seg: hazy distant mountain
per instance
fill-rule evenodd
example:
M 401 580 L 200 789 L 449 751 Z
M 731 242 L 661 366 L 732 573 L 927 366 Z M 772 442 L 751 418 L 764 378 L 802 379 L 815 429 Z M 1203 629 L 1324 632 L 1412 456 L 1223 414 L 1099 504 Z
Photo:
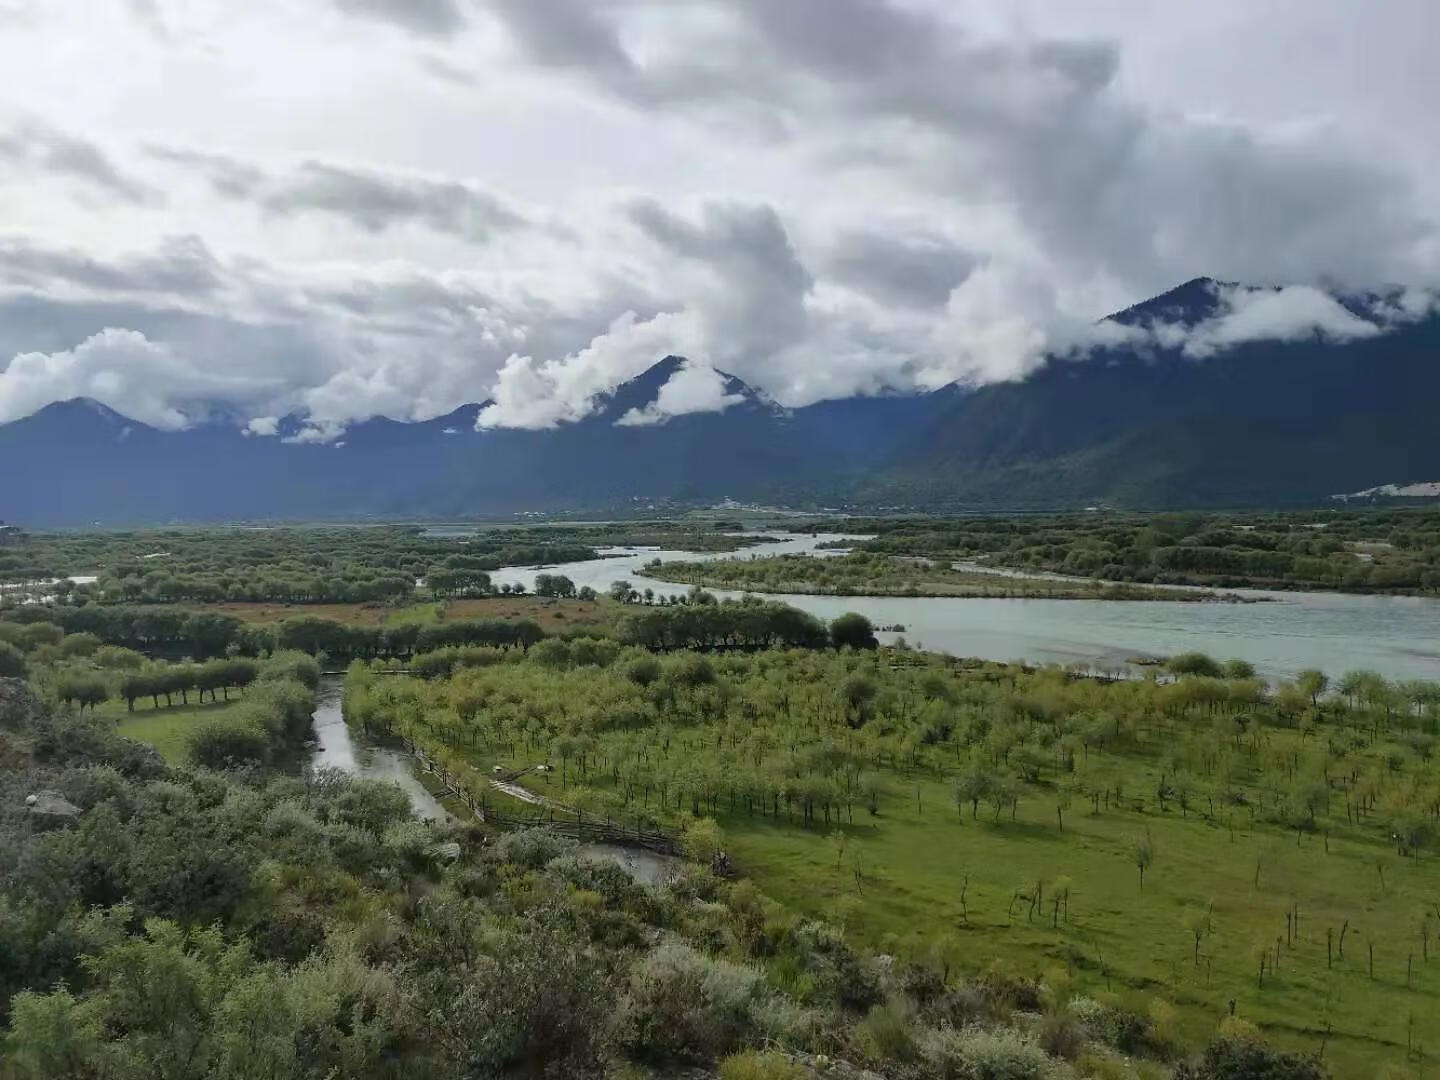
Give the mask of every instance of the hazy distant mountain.
M 564 509 L 607 509 L 656 501 L 788 497 L 799 491 L 842 493 L 878 460 L 888 460 L 906 430 L 935 409 L 929 397 L 864 398 L 788 411 L 733 376 L 721 375 L 728 406 L 720 411 L 646 417 L 684 360 L 669 357 L 597 400 L 595 411 L 580 421 L 543 430 L 475 429 L 483 404 L 467 405 L 446 416 L 412 424 L 379 417 L 352 426 L 337 440 L 326 443 L 294 441 L 306 426 L 298 416 L 281 419 L 275 436 L 245 435 L 232 423 L 212 423 L 172 432 L 148 427 L 87 399 L 59 403 L 0 428 L 0 461 L 26 463 L 0 480 L 0 517 L 39 526 L 265 519 L 496 515 Z
M 296 442 L 304 418 L 283 418 L 275 436 L 246 435 L 232 422 L 213 422 L 177 432 L 156 430 L 85 399 L 59 403 L 0 428 L 0 518 L 38 526 L 234 520 L 486 515 L 567 509 L 602 511 L 660 501 L 711 501 L 729 497 L 804 505 L 912 506 L 941 508 L 1070 507 L 1101 503 L 1140 507 L 1315 504 L 1335 493 L 1440 477 L 1440 317 L 1412 321 L 1380 336 L 1347 340 L 1254 341 L 1195 357 L 1172 335 L 1206 324 L 1220 312 L 1219 286 L 1201 278 L 1110 317 L 1122 327 L 1167 326 L 1173 337 L 1098 349 L 1077 358 L 1052 358 L 1023 381 L 905 396 L 853 398 L 788 411 L 734 376 L 716 373 L 717 410 L 665 416 L 661 394 L 687 362 L 672 356 L 599 398 L 589 417 L 545 430 L 475 429 L 482 403 L 418 424 L 373 417 L 330 442 Z

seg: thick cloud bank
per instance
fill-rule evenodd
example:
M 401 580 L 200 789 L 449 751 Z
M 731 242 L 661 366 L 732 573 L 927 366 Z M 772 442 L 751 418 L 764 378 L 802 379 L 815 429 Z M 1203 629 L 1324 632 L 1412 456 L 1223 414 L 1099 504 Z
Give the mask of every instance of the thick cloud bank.
M 314 4 L 99 0 L 81 21 L 36 0 L 17 0 L 0 51 L 17 93 L 0 116 L 0 192 L 11 211 L 0 239 L 0 422 L 73 396 L 90 396 L 135 419 L 171 428 L 222 416 L 258 438 L 277 436 L 284 415 L 304 417 L 300 440 L 331 441 L 361 417 L 425 418 L 481 401 L 480 426 L 543 428 L 586 417 L 599 395 L 670 353 L 693 358 L 628 425 L 737 405 L 716 369 L 733 373 L 787 407 L 840 396 L 1019 378 L 1049 355 L 1076 356 L 1105 345 L 1182 348 L 1198 360 L 1251 340 L 1353 340 L 1385 333 L 1431 309 L 1440 261 L 1431 142 L 1414 136 L 1440 86 L 1421 59 L 1428 5 L 1399 0 L 1382 21 L 1353 6 L 1315 0 L 1307 50 L 1292 43 L 1298 13 L 1229 1 L 1161 18 L 1088 0 L 1027 2 L 1023 20 L 998 0 L 604 0 L 335 0 Z M 1099 317 L 1202 274 L 1230 282 L 1200 325 L 1122 326 Z

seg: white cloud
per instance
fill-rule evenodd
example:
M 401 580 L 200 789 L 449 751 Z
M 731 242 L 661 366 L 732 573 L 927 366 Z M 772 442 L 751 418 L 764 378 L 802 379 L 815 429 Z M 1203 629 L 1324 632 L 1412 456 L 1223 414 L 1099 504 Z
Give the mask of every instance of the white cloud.
M 245 435 L 259 437 L 274 437 L 279 433 L 279 417 L 269 416 L 267 417 L 256 417 L 249 420 L 242 430 Z
M 661 388 L 655 401 L 642 409 L 632 409 L 616 421 L 617 426 L 644 426 L 658 424 L 675 417 L 697 413 L 721 412 L 746 400 L 743 394 L 727 392 L 727 380 L 717 369 L 691 361 L 680 367 Z
M 166 347 L 130 329 L 106 328 L 72 349 L 48 353 L 32 352 L 16 355 L 0 375 L 0 423 L 26 416 L 53 402 L 79 398 L 94 399 L 132 419 L 167 430 L 186 427 L 206 401 L 234 390 L 245 377 L 207 374 Z
M 589 413 L 594 397 L 642 371 L 666 354 L 697 356 L 703 352 L 702 333 L 694 318 L 685 314 L 663 313 L 642 321 L 632 312 L 625 312 L 586 348 L 557 360 L 539 361 L 530 356 L 512 355 L 501 368 L 494 388 L 493 403 L 478 415 L 476 428 L 498 427 L 545 428 L 580 419 Z
M 1224 288 L 1221 295 L 1224 313 L 1195 327 L 1186 337 L 1183 348 L 1188 355 L 1202 357 L 1239 344 L 1258 341 L 1294 341 L 1316 338 L 1337 342 L 1377 336 L 1383 332 L 1382 327 L 1355 314 L 1329 295 L 1311 286 L 1288 286 L 1280 289 Z
M 1384 19 L 1342 2 L 1218 0 L 1192 12 L 1086 0 L 1011 0 L 604 0 L 340 0 L 310 4 L 96 0 L 77 21 L 56 5 L 33 4 L 0 35 L 0 57 L 14 90 L 0 119 L 0 161 L 11 233 L 0 239 L 0 418 L 86 391 L 129 414 L 171 425 L 197 419 L 212 403 L 239 417 L 309 416 L 304 438 L 336 440 L 347 424 L 377 412 L 413 420 L 492 399 L 480 424 L 543 427 L 585 416 L 595 396 L 673 352 L 735 374 L 788 406 L 846 394 L 1020 377 L 1048 354 L 1073 355 L 1117 340 L 1202 353 L 1259 337 L 1353 339 L 1429 312 L 1440 271 L 1439 141 L 1417 139 L 1440 82 L 1423 51 L 1433 13 L 1426 0 L 1397 0 Z M 1287 289 L 1236 293 L 1209 326 L 1135 331 L 1096 318 L 1200 274 Z M 1355 315 L 1314 290 L 1325 282 L 1386 297 Z M 104 342 L 120 326 L 146 344 Z

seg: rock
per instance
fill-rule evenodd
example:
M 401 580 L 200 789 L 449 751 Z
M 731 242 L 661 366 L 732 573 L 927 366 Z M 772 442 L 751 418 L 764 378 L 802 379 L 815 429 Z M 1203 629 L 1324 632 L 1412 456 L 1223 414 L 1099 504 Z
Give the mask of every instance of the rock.
M 426 849 L 428 855 L 440 862 L 451 863 L 458 861 L 461 855 L 461 847 L 458 842 L 452 841 L 435 844 Z
M 41 815 L 56 820 L 67 820 L 77 818 L 82 812 L 81 808 L 68 801 L 61 792 L 50 790 L 43 790 L 26 797 L 26 805 L 30 814 Z

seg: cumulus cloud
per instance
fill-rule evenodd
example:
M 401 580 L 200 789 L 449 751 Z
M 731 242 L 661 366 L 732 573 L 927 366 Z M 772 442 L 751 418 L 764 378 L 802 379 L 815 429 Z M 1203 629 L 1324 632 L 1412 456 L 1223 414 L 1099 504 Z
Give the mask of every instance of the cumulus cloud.
M 115 198 L 131 204 L 146 205 L 161 201 L 160 192 L 127 174 L 95 143 L 44 123 L 32 120 L 19 124 L 0 134 L 0 164 L 36 175 L 61 177 L 78 183 L 87 193 Z
M 1236 345 L 1256 341 L 1295 341 L 1313 339 L 1340 342 L 1378 336 L 1384 331 L 1381 326 L 1358 315 L 1329 294 L 1310 286 L 1288 286 L 1276 289 L 1226 287 L 1221 294 L 1223 313 L 1198 325 L 1185 335 L 1182 348 L 1189 356 L 1204 357 Z M 1167 335 L 1164 327 L 1157 331 L 1163 341 Z
M 880 303 L 929 308 L 943 306 L 953 290 L 965 280 L 978 264 L 974 254 L 937 235 L 897 235 L 866 229 L 847 231 L 838 236 L 826 256 L 825 269 L 833 280 L 867 294 Z
M 1151 110 L 1119 91 L 1120 49 L 1114 41 L 987 38 L 967 31 L 925 6 L 878 0 L 697 0 L 658 43 L 649 36 L 643 62 L 623 47 L 628 31 L 640 36 L 647 5 L 643 0 L 619 0 L 578 12 L 572 2 L 490 0 L 490 10 L 531 62 L 568 68 L 641 109 L 672 111 L 766 108 L 779 128 L 820 143 L 830 164 L 873 170 L 878 162 L 903 170 L 932 190 L 1007 212 L 1053 258 L 1073 264 L 1071 272 L 1105 271 L 1134 286 L 1153 288 L 1200 273 L 1242 280 L 1310 280 L 1318 273 L 1362 284 L 1415 274 L 1418 242 L 1433 230 L 1416 208 L 1413 187 L 1405 178 L 1346 143 L 1340 132 L 1315 125 L 1265 128 Z
M 404 226 L 420 226 L 469 243 L 485 244 L 500 234 L 530 226 L 527 216 L 495 194 L 466 181 L 391 170 L 362 168 L 309 159 L 290 170 L 273 174 L 259 166 L 227 155 L 187 147 L 151 146 L 146 148 L 151 157 L 201 176 L 221 197 L 253 203 L 271 216 L 283 219 L 311 213 L 333 216 L 366 233 L 378 234 Z
M 359 170 L 313 161 L 275 183 L 263 199 L 263 205 L 269 212 L 283 216 L 312 211 L 336 215 L 369 232 L 378 233 L 399 225 L 416 224 L 474 242 L 487 242 L 498 232 L 522 227 L 528 222 L 494 195 L 463 182 Z
M 1342 109 L 1373 89 L 1344 82 L 1345 94 L 1246 95 L 1179 71 L 1168 95 L 1152 93 L 1162 59 L 1148 34 L 1110 21 L 1114 38 L 1077 37 L 1071 28 L 1104 26 L 1098 0 L 1071 18 L 1036 13 L 1029 32 L 944 0 L 345 0 L 299 7 L 263 0 L 230 9 L 129 0 L 90 20 L 65 19 L 36 4 L 0 40 L 20 122 L 0 121 L 0 166 L 10 217 L 0 244 L 0 371 L 12 410 L 88 386 L 120 411 L 173 423 L 213 410 L 239 424 L 301 414 L 306 440 L 337 440 L 347 424 L 377 413 L 415 420 L 488 399 L 480 426 L 548 427 L 589 416 L 599 395 L 671 353 L 732 373 L 788 407 L 831 397 L 1021 377 L 1049 356 L 1077 357 L 1106 346 L 1185 350 L 1197 358 L 1251 340 L 1358 340 L 1432 311 L 1440 261 L 1433 197 L 1404 156 L 1353 143 L 1373 130 Z M 1199 326 L 1122 325 L 1099 317 L 1200 274 L 1288 288 L 1226 292 Z M 688 373 L 645 420 L 726 400 L 710 377 Z M 1266 19 L 1278 56 L 1299 53 L 1252 4 L 1218 0 L 1235 45 Z M 184 372 L 120 379 L 120 344 L 90 344 L 115 327 L 142 337 L 134 372 L 155 372 L 162 358 Z M 1384 23 L 1336 11 L 1334 18 L 1371 38 L 1412 39 L 1393 12 Z M 1426 152 L 1408 126 L 1373 108 L 1402 146 Z M 41 59 L 62 52 L 76 60 L 60 74 Z M 1218 49 L 1186 36 L 1186 55 Z
M 491 402 L 477 417 L 476 427 L 547 428 L 581 419 L 591 412 L 596 397 L 655 363 L 656 358 L 670 353 L 696 355 L 702 350 L 702 332 L 693 316 L 682 313 L 662 313 L 648 319 L 639 319 L 633 311 L 624 313 L 586 347 L 556 359 L 538 360 L 530 355 L 511 354 L 497 375 Z
M 456 34 L 465 26 L 467 20 L 455 0 L 334 0 L 342 12 L 388 23 L 410 32 L 429 36 L 446 37 Z
M 48 248 L 22 236 L 0 237 L 0 281 L 10 284 L 45 289 L 67 286 L 117 293 L 169 293 L 194 295 L 214 292 L 222 283 L 219 264 L 202 239 L 194 235 L 162 239 L 158 249 L 104 260 L 77 248 Z
M 275 437 L 279 431 L 280 418 L 272 416 L 251 418 L 242 428 L 242 432 L 247 436 L 264 437 Z
M 155 427 L 174 430 L 188 426 L 194 418 L 185 411 L 185 405 L 205 407 L 205 403 L 232 390 L 245 376 L 207 374 L 167 348 L 130 329 L 107 328 L 68 350 L 51 353 L 25 353 L 15 356 L 0 376 L 0 423 L 26 416 L 52 402 L 80 398 L 95 399 L 128 417 Z
M 745 402 L 744 394 L 730 391 L 730 381 L 714 368 L 691 361 L 681 366 L 660 389 L 655 401 L 641 409 L 632 409 L 616 421 L 616 426 L 648 426 L 662 423 L 674 417 L 698 413 L 715 413 Z

